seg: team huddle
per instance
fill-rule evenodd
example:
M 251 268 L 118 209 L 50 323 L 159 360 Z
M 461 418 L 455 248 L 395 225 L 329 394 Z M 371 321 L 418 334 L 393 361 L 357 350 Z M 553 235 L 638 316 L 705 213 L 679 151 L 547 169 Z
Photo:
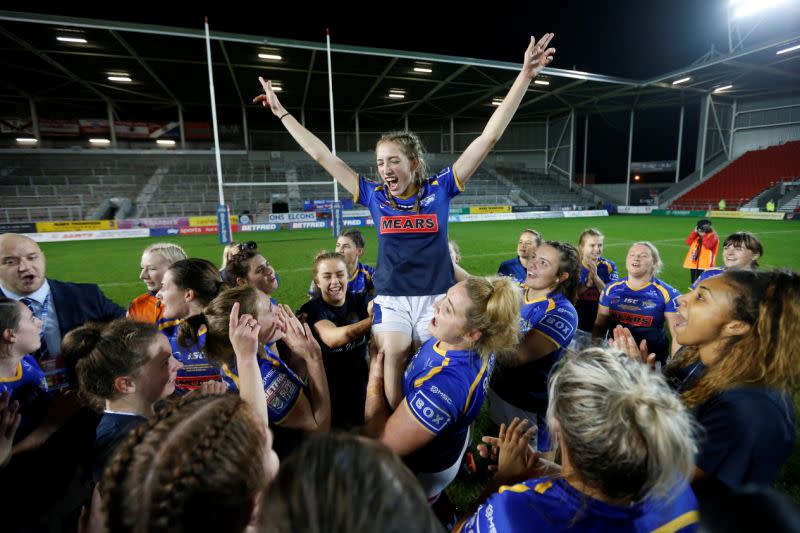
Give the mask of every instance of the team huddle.
M 478 138 L 449 167 L 428 173 L 419 139 L 409 131 L 385 134 L 376 145 L 378 181 L 359 175 L 286 111 L 267 80 L 257 101 L 267 105 L 301 147 L 370 211 L 379 239 L 375 269 L 361 263 L 366 241 L 352 228 L 337 237 L 334 251 L 320 251 L 311 261 L 313 276 L 306 303 L 294 310 L 272 298 L 281 278 L 256 242 L 233 243 L 225 248 L 220 267 L 171 243 L 156 243 L 143 250 L 140 277 L 147 289 L 124 310 L 107 300 L 96 286 L 63 283 L 46 277 L 44 254 L 28 236 L 0 235 L 0 351 L 0 477 L 23 530 L 39 508 L 62 520 L 83 506 L 80 523 L 84 531 L 509 531 L 695 531 L 700 524 L 700 505 L 744 485 L 768 488 L 792 452 L 795 434 L 792 398 L 800 376 L 800 357 L 793 343 L 800 323 L 800 277 L 794 272 L 758 270 L 763 248 L 755 235 L 738 231 L 723 242 L 725 269 L 707 270 L 686 295 L 657 278 L 663 262 L 652 242 L 632 242 L 625 259 L 625 277 L 603 252 L 604 235 L 588 228 L 571 243 L 548 239 L 532 228 L 520 234 L 516 257 L 500 263 L 497 277 L 473 276 L 460 267 L 457 244 L 448 241 L 448 209 L 504 132 L 531 82 L 554 55 L 550 33 L 529 45 L 520 74 Z M 445 492 L 472 457 L 471 444 L 480 436 L 478 469 L 487 472 L 485 489 L 468 509 L 454 510 Z M 486 435 L 473 435 L 475 421 L 484 408 L 495 427 Z M 54 483 L 30 480 L 32 471 L 51 471 Z M 74 471 L 63 468 L 75 456 Z

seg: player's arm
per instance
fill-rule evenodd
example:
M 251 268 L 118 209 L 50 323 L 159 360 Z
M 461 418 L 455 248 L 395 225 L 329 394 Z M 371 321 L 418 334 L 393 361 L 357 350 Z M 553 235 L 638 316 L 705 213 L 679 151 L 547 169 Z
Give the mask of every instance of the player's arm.
M 592 338 L 595 339 L 601 338 L 607 330 L 611 320 L 610 310 L 607 306 L 599 305 L 598 307 L 598 311 L 592 333 Z
M 305 152 L 317 162 L 349 192 L 355 196 L 358 191 L 358 175 L 349 165 L 333 154 L 323 142 L 306 128 L 290 114 L 286 110 L 279 101 L 274 91 L 271 83 L 259 77 L 261 83 L 265 93 L 256 97 L 253 102 L 261 102 L 265 107 L 269 107 L 275 116 L 280 117 L 283 125 Z
M 404 456 L 423 447 L 435 437 L 434 433 L 425 428 L 414 418 L 404 400 L 394 413 L 390 413 L 383 386 L 383 352 L 374 355 L 370 363 L 370 368 L 365 407 L 365 426 L 364 430 L 367 435 L 381 441 L 399 455 Z
M 552 61 L 556 49 L 547 47 L 554 35 L 548 32 L 537 43 L 533 36 L 524 56 L 524 61 L 521 71 L 501 104 L 492 115 L 480 136 L 472 142 L 453 165 L 454 172 L 462 186 L 468 181 L 503 134 L 518 108 L 531 82 L 545 66 Z
M 520 365 L 540 359 L 550 354 L 561 347 L 547 336 L 535 329 L 531 329 L 525 336 L 519 346 L 517 353 L 517 363 Z
M 372 323 L 372 318 L 371 316 L 352 324 L 345 326 L 336 326 L 331 320 L 321 320 L 314 323 L 313 327 L 323 342 L 330 348 L 336 348 L 345 345 L 362 337 L 369 333 Z

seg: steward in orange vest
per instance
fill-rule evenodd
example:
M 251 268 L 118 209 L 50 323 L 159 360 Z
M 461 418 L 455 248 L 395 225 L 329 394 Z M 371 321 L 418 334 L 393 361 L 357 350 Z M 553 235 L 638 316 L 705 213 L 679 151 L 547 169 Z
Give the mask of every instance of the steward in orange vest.
M 709 220 L 703 219 L 698 222 L 697 227 L 693 230 L 685 241 L 690 247 L 684 260 L 683 267 L 691 270 L 693 283 L 702 271 L 715 266 L 719 243 L 719 239 Z

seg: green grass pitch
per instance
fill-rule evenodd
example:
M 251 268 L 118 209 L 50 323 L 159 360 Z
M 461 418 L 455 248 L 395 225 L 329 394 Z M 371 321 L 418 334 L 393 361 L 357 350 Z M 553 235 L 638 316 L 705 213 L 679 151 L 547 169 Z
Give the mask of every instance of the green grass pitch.
M 466 223 L 450 224 L 450 237 L 460 244 L 463 267 L 475 275 L 494 275 L 500 262 L 514 256 L 519 233 L 527 227 L 540 231 L 545 239 L 562 240 L 575 243 L 580 232 L 586 227 L 596 227 L 606 234 L 604 256 L 616 261 L 622 277 L 626 252 L 632 242 L 646 240 L 653 242 L 660 251 L 664 265 L 660 278 L 682 292 L 688 289 L 690 275 L 682 266 L 687 247 L 683 242 L 696 223 L 694 218 L 643 216 L 616 216 L 610 217 Z M 126 308 L 131 299 L 146 289 L 138 278 L 140 257 L 144 247 L 154 242 L 167 241 L 180 244 L 191 257 L 202 257 L 220 265 L 222 247 L 215 235 L 53 243 L 42 243 L 48 262 L 47 272 L 50 277 L 66 281 L 97 283 L 110 298 Z M 335 242 L 329 229 L 236 234 L 234 238 L 241 241 L 255 240 L 280 275 L 280 285 L 274 297 L 296 309 L 304 301 L 311 275 L 311 259 L 320 249 L 332 250 Z M 729 219 L 715 219 L 713 224 L 721 239 L 734 231 L 747 230 L 756 233 L 764 245 L 765 255 L 761 262 L 762 268 L 784 267 L 800 272 L 800 224 L 792 221 L 772 221 Z M 777 484 L 782 489 L 800 504 L 800 445 L 796 445 L 795 452 Z M 447 491 L 460 508 L 481 491 L 477 483 L 458 482 Z M 378 249 L 374 227 L 361 228 L 367 242 L 363 263 L 374 265 Z M 487 421 L 482 417 L 476 425 L 475 440 L 479 439 Z M 432 270 L 444 265 L 431 265 Z

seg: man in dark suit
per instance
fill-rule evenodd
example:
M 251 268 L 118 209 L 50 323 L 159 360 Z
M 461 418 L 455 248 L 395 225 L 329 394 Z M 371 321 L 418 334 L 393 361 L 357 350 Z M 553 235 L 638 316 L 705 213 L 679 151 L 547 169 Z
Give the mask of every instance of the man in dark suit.
M 91 492 L 85 480 L 99 415 L 86 407 L 82 407 L 74 391 L 78 383 L 69 383 L 61 351 L 61 340 L 70 331 L 89 321 L 109 321 L 126 315 L 125 310 L 108 299 L 95 284 L 79 284 L 47 279 L 45 273 L 45 257 L 37 243 L 25 235 L 0 234 L 0 293 L 25 304 L 43 321 L 41 348 L 33 355 L 43 368 L 49 390 L 55 391 L 45 420 L 27 437 L 15 445 L 12 460 L 0 473 L 0 500 L 16 511 L 14 519 L 4 525 L 9 531 L 48 528 L 57 522 L 74 523 L 74 510 Z M 44 477 L 32 472 L 45 472 Z
M 43 321 L 42 334 L 42 347 L 35 355 L 46 374 L 48 385 L 51 389 L 60 389 L 67 385 L 61 354 L 61 340 L 69 331 L 90 321 L 109 321 L 126 315 L 125 310 L 107 298 L 96 284 L 79 284 L 47 279 L 45 275 L 45 256 L 36 242 L 24 235 L 7 233 L 0 235 L 0 291 L 7 297 L 22 301 Z

